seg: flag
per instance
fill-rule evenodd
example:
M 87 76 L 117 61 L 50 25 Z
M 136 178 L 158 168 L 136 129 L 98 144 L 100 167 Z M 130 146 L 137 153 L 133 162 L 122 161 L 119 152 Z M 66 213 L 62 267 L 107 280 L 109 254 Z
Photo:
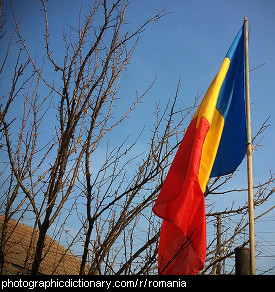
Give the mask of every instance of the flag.
M 207 91 L 201 103 L 193 117 L 181 142 L 153 208 L 153 212 L 163 220 L 159 242 L 158 263 L 159 274 L 176 274 L 189 275 L 196 274 L 203 268 L 206 255 L 206 224 L 204 191 L 209 178 L 228 174 L 234 171 L 242 161 L 246 152 L 246 127 L 245 104 L 245 94 L 244 27 L 242 27 L 232 44 L 224 59 L 220 69 Z

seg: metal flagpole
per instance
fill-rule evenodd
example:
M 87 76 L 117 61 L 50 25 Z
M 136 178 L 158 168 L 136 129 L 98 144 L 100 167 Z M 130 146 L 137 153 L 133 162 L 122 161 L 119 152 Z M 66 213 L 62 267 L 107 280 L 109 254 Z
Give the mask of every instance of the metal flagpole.
M 250 107 L 250 103 L 249 80 L 249 69 L 248 46 L 248 22 L 247 17 L 244 18 L 245 32 L 245 83 L 246 101 L 247 135 L 247 142 L 246 146 L 247 156 L 247 167 L 248 189 L 248 194 L 249 216 L 249 232 L 250 254 L 250 275 L 256 275 L 255 260 L 255 249 L 254 214 L 254 209 L 253 190 L 253 186 L 252 163 L 252 155 L 253 149 L 252 151 L 251 136 L 251 128 Z

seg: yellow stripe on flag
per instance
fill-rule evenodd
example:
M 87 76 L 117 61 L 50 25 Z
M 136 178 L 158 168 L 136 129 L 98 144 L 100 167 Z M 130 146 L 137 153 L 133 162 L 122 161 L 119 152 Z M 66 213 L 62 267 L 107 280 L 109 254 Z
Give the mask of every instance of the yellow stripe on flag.
M 199 181 L 202 191 L 204 191 L 210 175 L 215 159 L 217 152 L 223 129 L 224 125 L 224 119 L 223 117 L 216 108 L 216 105 L 221 87 L 228 70 L 231 61 L 227 58 L 225 58 L 220 69 L 219 73 L 218 73 L 208 89 L 203 100 L 202 101 L 193 118 L 193 119 L 198 116 L 196 128 L 199 126 L 199 122 L 202 117 L 206 118 L 210 124 L 210 128 L 207 134 L 203 147 L 200 167 L 199 176 Z

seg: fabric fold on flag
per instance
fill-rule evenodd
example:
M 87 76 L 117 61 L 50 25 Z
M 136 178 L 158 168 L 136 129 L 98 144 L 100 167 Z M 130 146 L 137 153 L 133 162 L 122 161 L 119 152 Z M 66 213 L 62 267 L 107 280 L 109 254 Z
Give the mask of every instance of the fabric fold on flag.
M 209 178 L 230 173 L 236 169 L 243 159 L 246 151 L 246 127 L 244 89 L 244 28 L 242 28 L 232 44 L 224 60 L 218 73 L 212 82 L 194 116 L 183 138 L 163 184 L 162 188 L 153 208 L 153 212 L 163 220 L 160 236 L 158 256 L 158 264 L 159 274 L 196 274 L 203 268 L 206 256 L 206 224 L 204 191 Z

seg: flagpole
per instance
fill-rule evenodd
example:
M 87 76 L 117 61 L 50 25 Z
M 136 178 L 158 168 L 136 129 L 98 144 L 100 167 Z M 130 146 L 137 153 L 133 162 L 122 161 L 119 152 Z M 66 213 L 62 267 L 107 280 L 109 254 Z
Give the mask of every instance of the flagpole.
M 248 189 L 248 196 L 249 218 L 249 233 L 250 255 L 250 275 L 256 275 L 255 260 L 255 248 L 254 215 L 254 210 L 253 189 L 253 185 L 252 162 L 252 155 L 253 149 L 252 151 L 251 136 L 251 129 L 250 106 L 250 102 L 249 79 L 249 69 L 248 46 L 248 22 L 247 17 L 244 18 L 245 32 L 245 80 L 246 102 L 247 136 L 246 152 L 247 150 L 247 167 Z

